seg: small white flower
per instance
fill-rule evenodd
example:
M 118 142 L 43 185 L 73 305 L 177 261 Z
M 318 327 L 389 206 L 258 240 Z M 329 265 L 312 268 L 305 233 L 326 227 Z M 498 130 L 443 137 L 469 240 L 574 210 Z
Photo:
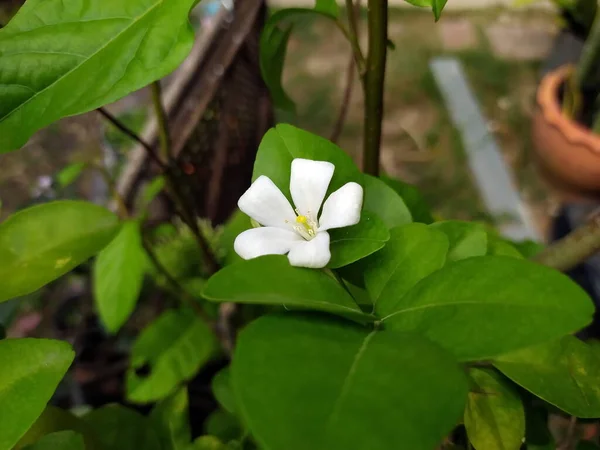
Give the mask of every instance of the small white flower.
M 237 236 L 234 245 L 235 252 L 246 260 L 265 255 L 276 254 L 287 254 L 291 264 L 298 267 L 324 268 L 332 256 L 329 249 L 330 238 L 326 230 L 354 225 L 360 221 L 363 198 L 363 189 L 358 183 L 350 182 L 331 194 L 323 204 L 324 199 L 335 169 L 334 165 L 328 162 L 303 159 L 293 159 L 291 167 L 290 192 L 296 209 L 294 210 L 284 195 L 271 179 L 261 175 L 242 196 L 238 202 L 239 209 L 263 226 L 248 230 Z M 322 214 L 318 216 L 322 204 Z

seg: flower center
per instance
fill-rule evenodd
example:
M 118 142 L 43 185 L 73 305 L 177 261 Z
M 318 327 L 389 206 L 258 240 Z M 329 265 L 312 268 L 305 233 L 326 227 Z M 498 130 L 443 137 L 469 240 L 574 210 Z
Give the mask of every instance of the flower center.
M 301 235 L 304 239 L 309 240 L 313 239 L 316 235 L 316 231 L 318 227 L 317 221 L 312 218 L 309 212 L 307 215 L 298 215 L 296 218 L 296 224 L 293 228 L 297 233 Z

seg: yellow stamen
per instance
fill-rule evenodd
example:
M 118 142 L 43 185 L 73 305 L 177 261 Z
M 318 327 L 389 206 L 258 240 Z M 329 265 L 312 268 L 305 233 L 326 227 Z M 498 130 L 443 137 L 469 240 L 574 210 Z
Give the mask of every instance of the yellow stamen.
M 303 225 L 307 223 L 307 217 L 302 215 L 300 215 L 296 217 L 296 221 L 301 224 L 303 224 Z

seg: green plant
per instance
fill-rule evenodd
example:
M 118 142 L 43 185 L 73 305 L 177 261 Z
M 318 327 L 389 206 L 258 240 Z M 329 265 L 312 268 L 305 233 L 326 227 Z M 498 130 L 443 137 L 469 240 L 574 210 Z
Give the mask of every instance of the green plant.
M 253 168 L 253 184 L 240 200 L 238 211 L 223 228 L 215 229 L 196 217 L 185 187 L 174 172 L 170 135 L 157 81 L 180 63 L 193 43 L 186 17 L 195 0 L 88 0 L 30 0 L 0 34 L 0 152 L 19 148 L 33 132 L 62 117 L 91 110 L 151 83 L 161 142 L 159 153 L 103 110 L 105 116 L 144 147 L 163 173 L 144 188 L 134 209 L 119 195 L 109 172 L 95 163 L 88 168 L 102 172 L 114 196 L 116 212 L 84 201 L 54 201 L 17 212 L 0 225 L 0 302 L 29 294 L 69 276 L 69 272 L 95 257 L 90 270 L 96 310 L 107 332 L 118 334 L 137 308 L 148 305 L 144 290 L 163 293 L 164 304 L 131 344 L 125 387 L 128 402 L 148 406 L 146 415 L 120 405 L 106 405 L 81 416 L 46 404 L 75 356 L 69 344 L 57 340 L 0 339 L 0 449 L 135 449 L 168 450 L 217 449 L 326 450 L 448 449 L 463 445 L 480 450 L 555 448 L 545 422 L 530 417 L 557 410 L 582 419 L 600 417 L 599 346 L 581 342 L 571 335 L 591 322 L 595 307 L 582 289 L 555 268 L 568 268 L 587 257 L 589 239 L 596 240 L 597 224 L 581 230 L 529 261 L 521 249 L 480 224 L 460 221 L 435 222 L 417 190 L 399 181 L 378 176 L 384 77 L 388 49 L 386 1 L 370 0 L 368 18 L 369 50 L 363 56 L 353 2 L 347 1 L 347 22 L 333 0 L 318 0 L 314 9 L 285 9 L 270 16 L 261 39 L 261 69 L 277 106 L 294 107 L 280 83 L 286 46 L 294 16 L 316 14 L 333 23 L 348 38 L 365 94 L 364 172 L 338 146 L 323 138 L 283 123 L 264 134 Z M 212 377 L 211 389 L 219 405 L 205 422 L 205 434 L 192 441 L 186 384 L 211 361 L 225 358 L 228 365 Z M 162 192 L 176 205 L 178 221 L 149 230 L 148 205 Z M 61 187 L 74 182 L 85 166 L 80 164 L 67 167 L 59 176 Z M 437 20 L 446 1 L 420 0 L 411 3 L 432 8 Z M 571 432 L 563 446 L 576 446 L 577 435 Z

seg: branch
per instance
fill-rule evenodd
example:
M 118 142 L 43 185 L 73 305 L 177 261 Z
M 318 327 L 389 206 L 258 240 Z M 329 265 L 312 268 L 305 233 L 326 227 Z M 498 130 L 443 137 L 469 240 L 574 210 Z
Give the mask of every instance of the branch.
M 368 0 L 368 18 L 369 50 L 364 84 L 365 94 L 364 133 L 363 168 L 365 173 L 375 176 L 379 175 L 380 153 L 384 100 L 384 89 L 387 48 L 388 0 Z
M 171 144 L 170 135 L 167 116 L 162 102 L 162 90 L 160 80 L 151 83 L 152 98 L 158 126 L 160 145 L 163 160 L 168 161 L 172 158 L 171 150 Z
M 595 254 L 600 250 L 600 214 L 598 213 L 592 216 L 587 223 L 576 229 L 566 236 L 552 244 L 539 254 L 532 259 L 539 263 L 563 272 L 571 269 L 577 266 Z
M 151 145 L 145 141 L 138 135 L 124 124 L 118 119 L 104 108 L 100 106 L 97 110 L 102 116 L 123 133 L 132 139 L 140 144 L 147 152 L 150 157 L 161 169 L 166 170 L 166 165 L 160 159 Z
M 352 95 L 353 88 L 354 84 L 355 64 L 354 56 L 351 56 L 347 71 L 346 84 L 338 116 L 331 135 L 330 141 L 336 144 L 343 130 L 344 124 L 346 120 Z
M 358 12 L 360 9 L 360 4 L 353 5 L 353 0 L 346 0 L 346 6 L 348 17 L 349 31 L 339 19 L 335 21 L 338 27 L 349 41 L 351 45 L 355 61 L 361 78 L 364 76 L 366 69 L 366 62 L 359 42 L 358 19 Z

